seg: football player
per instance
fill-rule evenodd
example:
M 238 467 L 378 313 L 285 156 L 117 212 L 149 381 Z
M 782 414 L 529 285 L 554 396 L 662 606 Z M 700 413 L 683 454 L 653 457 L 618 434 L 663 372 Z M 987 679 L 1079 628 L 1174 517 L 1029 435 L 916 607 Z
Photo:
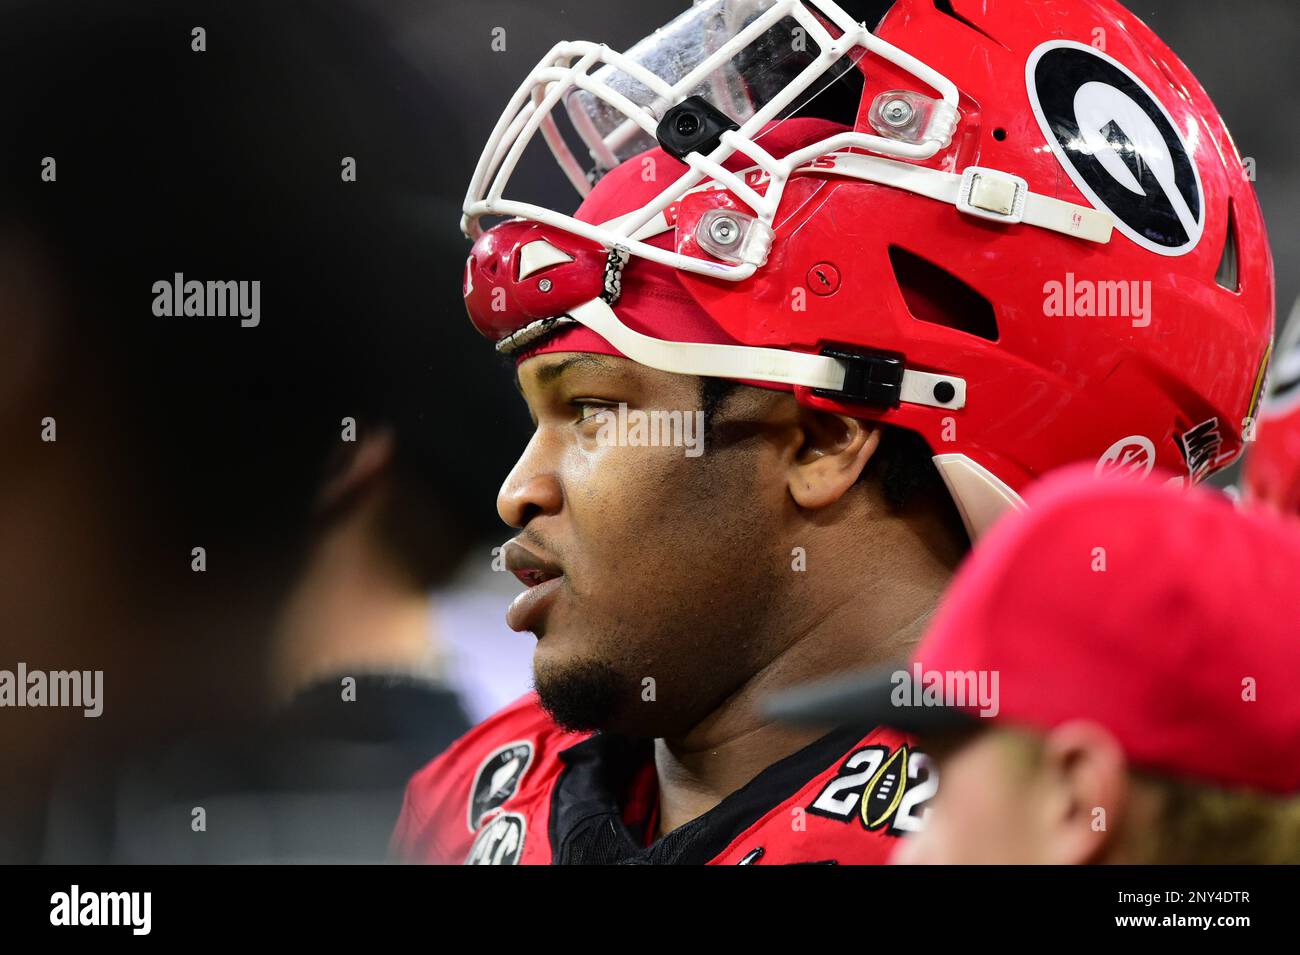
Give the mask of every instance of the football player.
M 873 29 L 830 0 L 705 0 L 622 55 L 596 43 L 559 43 L 526 79 L 496 125 L 470 182 L 462 228 L 475 242 L 463 276 L 466 305 L 477 329 L 511 359 L 537 430 L 499 492 L 499 514 L 519 532 L 503 549 L 504 564 L 527 586 L 507 613 L 512 626 L 536 634 L 535 692 L 479 726 L 411 781 L 394 848 L 406 860 L 485 863 L 792 863 L 885 861 L 899 834 L 917 829 L 938 778 L 903 734 L 872 726 L 829 733 L 770 722 L 755 704 L 768 691 L 898 656 L 914 644 L 965 549 L 1042 473 L 1071 461 L 1181 484 L 1197 481 L 1235 459 L 1261 381 L 1273 319 L 1272 267 L 1260 210 L 1232 139 L 1196 78 L 1145 25 L 1110 0 L 1045 0 L 987 8 L 898 0 Z M 572 215 L 505 191 L 538 133 L 583 199 Z

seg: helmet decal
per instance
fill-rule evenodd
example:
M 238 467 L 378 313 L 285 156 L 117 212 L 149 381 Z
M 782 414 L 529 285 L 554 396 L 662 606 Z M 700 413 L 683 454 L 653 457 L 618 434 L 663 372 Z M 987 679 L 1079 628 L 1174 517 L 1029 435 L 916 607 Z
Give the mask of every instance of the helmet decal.
M 1195 249 L 1203 233 L 1205 214 L 1202 184 L 1190 150 L 1166 109 L 1146 86 L 1122 64 L 1096 49 L 1077 42 L 1057 40 L 1039 45 L 1027 60 L 1026 77 L 1031 104 L 1047 142 L 1075 184 L 1096 207 L 1114 215 L 1118 230 L 1148 251 L 1167 256 L 1181 256 Z

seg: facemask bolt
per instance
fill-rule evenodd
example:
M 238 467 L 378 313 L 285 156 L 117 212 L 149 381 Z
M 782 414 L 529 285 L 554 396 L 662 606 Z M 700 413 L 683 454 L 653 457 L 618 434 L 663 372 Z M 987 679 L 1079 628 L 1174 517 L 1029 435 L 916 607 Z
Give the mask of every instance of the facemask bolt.
M 904 99 L 895 99 L 885 103 L 880 112 L 881 118 L 889 125 L 893 127 L 902 127 L 910 123 L 914 115 L 914 107 Z
M 740 226 L 733 218 L 722 216 L 715 219 L 709 226 L 710 237 L 721 246 L 732 246 L 740 237 Z

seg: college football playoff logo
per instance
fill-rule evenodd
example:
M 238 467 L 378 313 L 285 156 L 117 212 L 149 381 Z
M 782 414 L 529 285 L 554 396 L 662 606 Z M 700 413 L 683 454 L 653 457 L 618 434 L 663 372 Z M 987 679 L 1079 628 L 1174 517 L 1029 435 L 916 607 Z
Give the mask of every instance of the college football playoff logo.
M 933 764 L 925 754 L 904 745 L 895 749 L 880 745 L 871 745 L 855 751 L 844 762 L 808 808 L 810 813 L 848 823 L 856 819 L 865 830 L 883 830 L 891 835 L 919 831 L 923 826 L 927 801 L 938 791 L 938 774 Z

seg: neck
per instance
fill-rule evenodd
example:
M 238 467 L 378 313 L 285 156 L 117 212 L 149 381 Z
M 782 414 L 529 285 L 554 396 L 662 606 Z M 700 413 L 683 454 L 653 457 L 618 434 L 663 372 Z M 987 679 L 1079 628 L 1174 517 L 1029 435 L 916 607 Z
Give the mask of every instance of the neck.
M 328 530 L 316 548 L 287 605 L 276 634 L 273 672 L 275 695 L 283 702 L 316 681 L 372 673 L 421 675 L 434 680 L 442 674 L 435 636 L 431 631 L 431 601 L 428 594 L 411 589 L 375 545 L 370 531 L 371 507 L 366 506 Z
M 850 671 L 903 660 L 915 646 L 959 558 L 956 554 L 938 554 L 923 544 L 930 530 L 911 520 L 884 516 L 873 522 L 865 539 L 872 541 L 874 560 L 864 560 L 862 536 L 829 542 L 817 552 L 828 568 L 813 574 L 795 574 L 801 583 L 784 603 L 798 611 L 774 623 L 776 629 L 791 636 L 777 640 L 778 649 L 766 665 L 751 674 L 732 695 L 682 736 L 656 740 L 656 763 L 660 794 L 659 835 L 668 832 L 708 811 L 768 767 L 826 734 L 832 727 L 807 729 L 775 723 L 761 716 L 760 701 L 773 692 Z

